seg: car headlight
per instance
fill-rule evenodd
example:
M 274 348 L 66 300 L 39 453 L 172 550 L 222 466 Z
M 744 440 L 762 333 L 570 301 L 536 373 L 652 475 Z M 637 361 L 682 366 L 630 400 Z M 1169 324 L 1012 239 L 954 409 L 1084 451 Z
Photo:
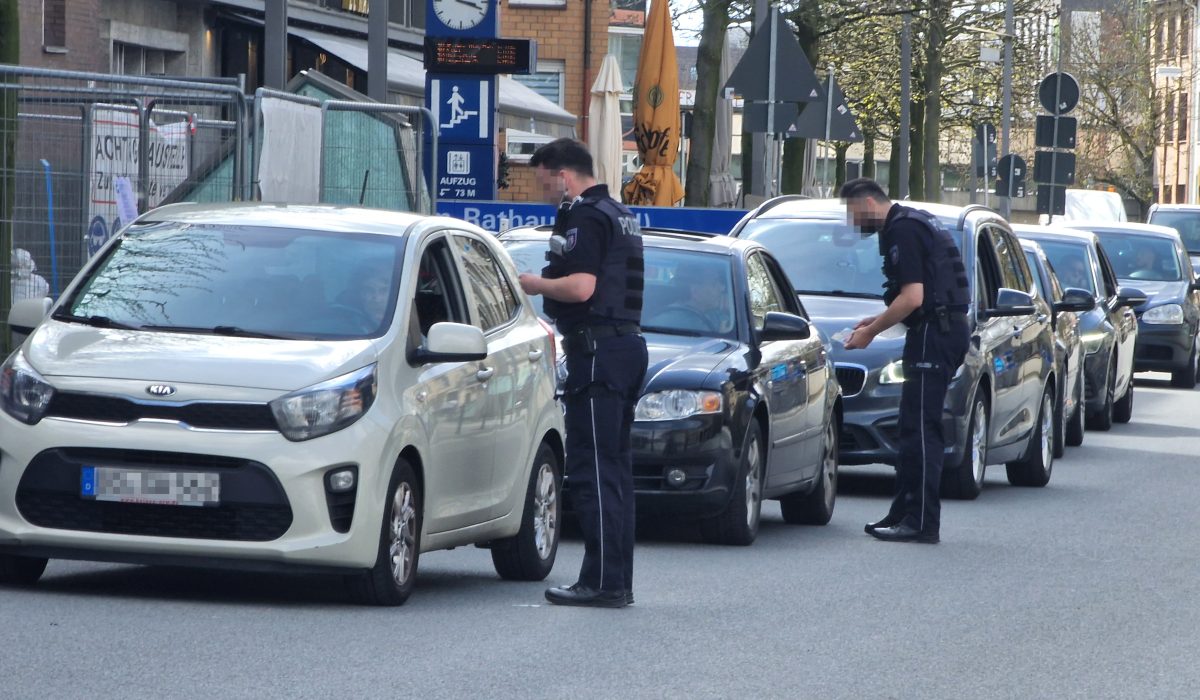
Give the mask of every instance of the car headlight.
M 635 411 L 635 421 L 654 421 L 679 419 L 699 414 L 713 414 L 721 412 L 723 404 L 721 393 L 711 391 L 679 390 L 667 390 L 643 395 L 638 402 Z
M 44 380 L 25 359 L 22 352 L 18 350 L 12 354 L 0 369 L 0 403 L 7 414 L 24 423 L 31 425 L 38 423 L 45 414 L 55 393 L 54 388 Z
M 885 366 L 880 372 L 878 383 L 882 385 L 886 385 L 903 383 L 905 380 L 903 369 L 903 360 L 896 360 Z
M 1152 324 L 1182 324 L 1184 320 L 1182 305 L 1174 303 L 1170 303 L 1151 308 L 1144 312 L 1141 318 L 1144 322 Z
M 1100 350 L 1106 336 L 1105 332 L 1099 331 L 1093 331 L 1091 332 L 1083 333 L 1081 337 L 1086 354 L 1093 354 Z
M 352 424 L 368 411 L 377 394 L 377 381 L 376 364 L 361 369 L 294 392 L 274 400 L 269 405 L 281 432 L 290 441 L 303 441 L 335 432 Z

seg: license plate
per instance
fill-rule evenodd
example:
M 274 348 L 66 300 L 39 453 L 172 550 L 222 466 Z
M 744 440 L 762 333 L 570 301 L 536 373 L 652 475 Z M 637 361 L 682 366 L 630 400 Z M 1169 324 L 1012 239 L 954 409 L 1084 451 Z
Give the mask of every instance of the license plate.
M 161 505 L 190 506 L 219 506 L 220 488 L 219 474 L 211 473 L 138 470 L 106 467 L 84 466 L 81 471 L 81 497 L 91 500 Z

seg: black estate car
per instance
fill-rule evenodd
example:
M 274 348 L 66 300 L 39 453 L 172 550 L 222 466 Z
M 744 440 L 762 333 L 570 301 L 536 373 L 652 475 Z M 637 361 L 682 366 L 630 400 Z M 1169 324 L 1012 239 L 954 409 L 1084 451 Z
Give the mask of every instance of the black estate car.
M 1043 249 L 1063 286 L 1089 291 L 1095 299 L 1094 309 L 1080 313 L 1081 331 L 1085 354 L 1084 375 L 1086 418 L 1087 427 L 1103 431 L 1110 430 L 1114 422 L 1128 422 L 1132 416 L 1134 351 L 1138 336 L 1138 324 L 1132 307 L 1146 300 L 1138 289 L 1119 287 L 1117 278 L 1098 238 L 1090 232 L 1062 227 L 1015 225 L 1014 229 L 1021 238 L 1036 241 Z
M 1181 238 L 1173 227 L 1121 222 L 1102 223 L 1070 222 L 1070 226 L 1091 231 L 1097 234 L 1121 285 L 1137 286 L 1148 299 L 1134 308 L 1138 319 L 1138 330 L 1134 366 L 1135 371 L 1162 371 L 1171 373 L 1173 386 L 1190 389 L 1196 387 L 1198 370 L 1198 334 L 1200 330 L 1200 294 L 1197 290 L 1196 276 Z
M 1047 301 L 1034 295 L 1034 281 L 1019 244 L 1004 218 L 982 207 L 956 207 L 904 202 L 933 214 L 958 241 L 971 283 L 972 307 L 969 313 L 972 339 L 966 361 L 949 386 L 944 415 L 946 446 L 943 492 L 950 497 L 973 499 L 980 494 L 987 464 L 1007 463 L 1011 483 L 1043 486 L 1048 481 L 1053 457 L 1053 436 L 1042 426 L 1051 425 L 1060 395 L 1054 359 L 1055 344 Z M 814 322 L 834 339 L 832 353 L 845 400 L 845 418 L 841 439 L 843 464 L 897 463 L 899 441 L 898 414 L 903 372 L 901 359 L 905 332 L 900 326 L 876 338 L 868 349 L 845 351 L 840 342 L 859 319 L 883 311 L 881 258 L 876 236 L 865 238 L 848 224 L 844 205 L 838 200 L 809 200 L 788 195 L 768 201 L 744 217 L 730 235 L 760 242 L 777 255 Z
M 1187 251 L 1194 270 L 1200 276 L 1200 205 L 1192 204 L 1153 204 L 1150 210 L 1147 222 L 1151 224 L 1172 227 L 1178 232 Z
M 640 515 L 670 514 L 699 519 L 706 541 L 749 545 L 757 534 L 762 498 L 779 499 L 786 522 L 825 525 L 835 506 L 841 400 L 826 342 L 811 325 L 779 263 L 763 246 L 727 237 L 648 231 L 644 231 L 645 281 L 642 327 L 649 351 L 649 368 L 635 414 L 632 441 L 637 508 Z M 500 236 L 520 271 L 537 272 L 545 265 L 549 227 L 511 229 Z

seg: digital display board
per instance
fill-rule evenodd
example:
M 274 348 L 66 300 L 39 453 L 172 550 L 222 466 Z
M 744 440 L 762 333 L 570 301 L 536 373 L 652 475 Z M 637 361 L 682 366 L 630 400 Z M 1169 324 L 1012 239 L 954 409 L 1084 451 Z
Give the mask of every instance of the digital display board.
M 528 74 L 534 71 L 536 64 L 536 42 L 527 39 L 487 38 L 455 38 L 426 36 L 424 42 L 424 66 L 427 71 L 435 73 L 463 73 L 487 75 L 502 74 Z

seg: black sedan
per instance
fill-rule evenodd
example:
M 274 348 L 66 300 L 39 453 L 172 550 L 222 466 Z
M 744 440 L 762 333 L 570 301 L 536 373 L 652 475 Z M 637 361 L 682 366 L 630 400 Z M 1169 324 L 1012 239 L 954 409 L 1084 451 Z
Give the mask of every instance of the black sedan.
M 1151 224 L 1172 227 L 1179 233 L 1184 245 L 1188 252 L 1191 264 L 1197 275 L 1200 276 L 1200 205 L 1192 204 L 1156 204 L 1151 207 L 1147 222 Z
M 1148 300 L 1135 308 L 1139 323 L 1134 366 L 1135 371 L 1156 371 L 1171 372 L 1173 386 L 1190 389 L 1196 387 L 1198 370 L 1198 334 L 1200 330 L 1200 299 L 1195 274 L 1180 236 L 1173 227 L 1121 222 L 1095 224 L 1070 222 L 1070 226 L 1089 230 L 1098 236 L 1122 285 L 1135 286 L 1144 292 Z
M 644 231 L 645 271 L 643 329 L 649 349 L 649 365 L 632 432 L 635 489 L 639 516 L 667 514 L 700 519 L 702 535 L 710 542 L 745 545 L 754 541 L 758 530 L 762 498 L 778 499 L 786 522 L 823 525 L 829 522 L 835 505 L 841 400 L 827 344 L 809 322 L 780 265 L 763 246 L 726 237 Z M 545 227 L 513 229 L 500 236 L 520 271 L 537 271 L 544 267 L 550 229 Z
M 1051 264 L 1039 244 L 1029 240 L 1022 240 L 1021 244 L 1034 277 L 1037 295 L 1046 300 L 1052 308 L 1052 323 L 1056 346 L 1056 375 L 1062 378 L 1054 432 L 1054 457 L 1063 457 L 1065 445 L 1078 446 L 1083 443 L 1086 415 L 1084 405 L 1084 380 L 1083 363 L 1084 353 L 1077 311 L 1062 311 L 1066 304 L 1075 304 L 1078 311 L 1088 311 L 1096 305 L 1090 292 L 1077 289 L 1063 289 Z
M 1042 486 L 1049 480 L 1053 457 L 1053 427 L 1058 397 L 1054 339 L 1050 324 L 1050 309 L 1045 300 L 1035 296 L 1032 277 L 1020 247 L 1004 218 L 982 207 L 955 207 L 905 202 L 935 215 L 958 242 L 972 287 L 971 342 L 965 362 L 950 384 L 943 414 L 945 445 L 943 492 L 949 497 L 973 499 L 980 494 L 987 464 L 1006 463 L 1012 484 Z M 835 200 L 809 200 L 785 196 L 766 202 L 737 224 L 730 235 L 760 242 L 779 256 L 803 303 L 817 323 L 837 342 L 862 318 L 883 310 L 881 260 L 876 237 L 865 238 L 848 226 L 844 204 Z M 903 370 L 901 359 L 905 331 L 896 327 L 863 350 L 846 351 L 835 341 L 832 354 L 846 399 L 846 419 L 841 437 L 844 464 L 897 463 L 899 442 L 898 414 Z
M 1138 289 L 1120 287 L 1110 262 L 1096 235 L 1086 231 L 1060 227 L 1015 225 L 1014 229 L 1021 238 L 1039 243 L 1064 286 L 1088 291 L 1095 299 L 1094 309 L 1080 314 L 1081 332 L 1085 350 L 1084 373 L 1086 419 L 1087 427 L 1103 431 L 1110 430 L 1114 422 L 1128 422 L 1132 417 L 1134 352 L 1138 336 L 1138 323 L 1132 307 L 1146 300 Z

